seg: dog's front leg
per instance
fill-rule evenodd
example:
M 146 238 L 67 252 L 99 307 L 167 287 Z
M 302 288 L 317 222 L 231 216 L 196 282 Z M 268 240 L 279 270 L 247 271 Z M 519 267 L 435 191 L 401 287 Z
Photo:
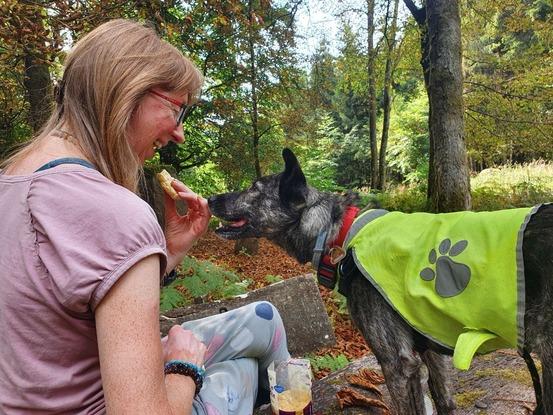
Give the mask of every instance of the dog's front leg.
M 437 415 L 448 415 L 454 413 L 455 405 L 450 389 L 449 365 L 446 360 L 446 357 L 431 350 L 427 350 L 421 354 L 421 357 L 428 369 L 429 375 L 428 385 L 437 410 Z
M 422 363 L 420 356 L 414 350 L 414 342 L 411 330 L 402 319 L 386 302 L 378 292 L 363 276 L 352 278 L 351 293 L 347 300 L 351 318 L 360 330 L 381 366 L 396 414 L 401 415 L 425 415 L 424 398 L 421 383 L 420 371 Z

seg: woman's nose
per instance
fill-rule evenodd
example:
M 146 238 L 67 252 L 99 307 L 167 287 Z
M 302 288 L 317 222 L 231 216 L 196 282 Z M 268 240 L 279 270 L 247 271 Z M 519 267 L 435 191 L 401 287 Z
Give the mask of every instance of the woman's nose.
M 172 134 L 173 139 L 177 144 L 181 144 L 185 142 L 183 125 L 182 123 L 178 125 L 177 125 L 173 131 Z

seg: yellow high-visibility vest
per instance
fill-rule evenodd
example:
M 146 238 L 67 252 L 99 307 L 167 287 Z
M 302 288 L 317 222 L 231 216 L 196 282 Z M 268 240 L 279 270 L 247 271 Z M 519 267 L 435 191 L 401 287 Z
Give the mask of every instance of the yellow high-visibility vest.
M 417 331 L 439 344 L 454 351 L 454 365 L 460 369 L 468 369 L 475 353 L 484 353 L 501 348 L 524 347 L 525 283 L 522 244 L 524 230 L 530 218 L 538 210 L 537 206 L 532 208 L 513 209 L 490 212 L 475 212 L 467 211 L 441 214 L 389 212 L 381 209 L 366 211 L 355 220 L 343 245 L 344 249 L 352 248 L 354 260 L 362 273 L 379 291 L 392 307 Z

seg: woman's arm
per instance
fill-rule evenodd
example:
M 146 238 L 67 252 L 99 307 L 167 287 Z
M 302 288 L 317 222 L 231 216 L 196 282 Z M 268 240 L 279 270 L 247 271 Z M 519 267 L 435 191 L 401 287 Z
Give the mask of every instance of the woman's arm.
M 95 312 L 102 380 L 108 414 L 134 414 L 138 413 L 159 414 L 190 414 L 196 385 L 190 377 L 179 375 L 163 376 L 164 358 L 159 333 L 159 273 L 160 261 L 156 254 L 142 260 L 128 270 L 112 288 L 98 306 Z M 201 366 L 206 347 L 189 331 L 184 331 L 179 325 L 171 330 L 168 340 L 173 346 L 170 358 L 186 360 Z

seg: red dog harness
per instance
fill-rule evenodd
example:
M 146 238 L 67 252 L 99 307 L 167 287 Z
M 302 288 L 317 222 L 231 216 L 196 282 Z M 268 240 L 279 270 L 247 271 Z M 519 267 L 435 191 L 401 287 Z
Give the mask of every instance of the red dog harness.
M 317 272 L 318 283 L 328 288 L 333 289 L 336 283 L 336 267 L 339 261 L 345 256 L 345 252 L 342 247 L 348 232 L 360 209 L 353 206 L 347 206 L 344 214 L 341 228 L 336 239 L 328 244 L 326 244 L 326 239 L 328 235 L 327 231 L 321 232 L 318 236 L 314 250 L 312 265 Z

